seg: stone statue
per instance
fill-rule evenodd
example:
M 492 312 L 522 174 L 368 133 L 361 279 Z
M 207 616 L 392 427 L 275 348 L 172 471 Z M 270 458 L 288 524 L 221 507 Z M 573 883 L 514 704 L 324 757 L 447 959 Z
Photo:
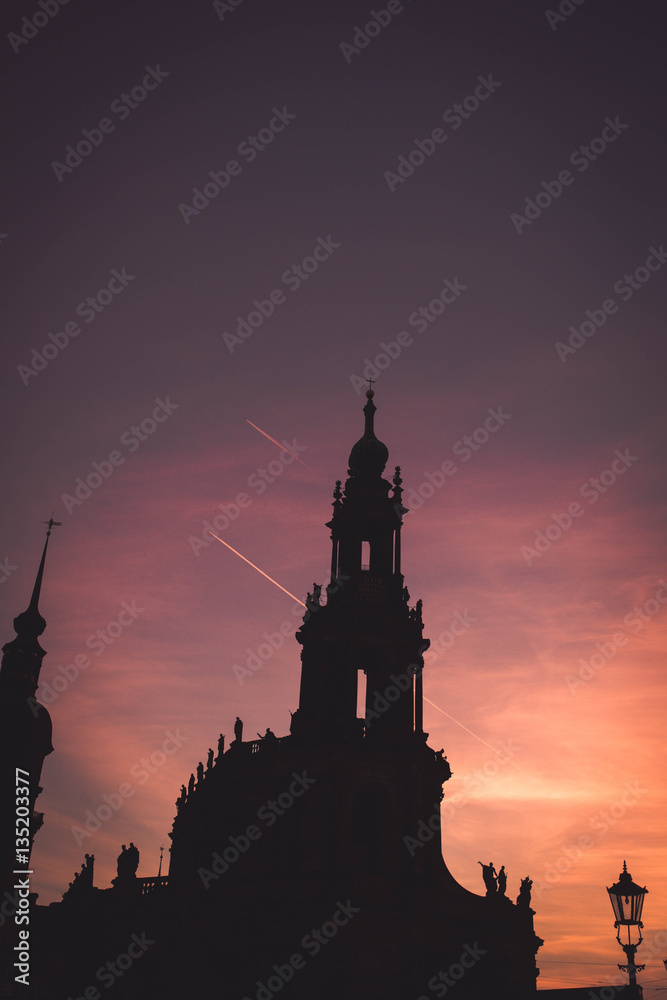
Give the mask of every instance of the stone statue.
M 243 723 L 237 715 L 234 725 L 234 737 L 237 742 L 242 742 Z
M 200 761 L 197 766 L 196 770 L 197 776 L 197 781 L 199 785 L 203 780 L 204 772 L 203 763 Z
M 492 862 L 485 866 L 482 862 L 478 862 L 481 866 L 483 870 L 483 880 L 487 890 L 487 895 L 493 894 L 497 891 L 496 872 Z
M 192 795 L 194 791 L 195 783 L 195 779 L 193 774 L 191 774 L 188 784 L 188 796 Z
M 507 874 L 503 865 L 499 871 L 497 877 L 498 892 L 504 896 L 506 892 L 507 882 Z
M 117 875 L 122 876 L 126 874 L 127 868 L 127 850 L 126 845 L 123 844 L 121 848 L 121 852 L 117 859 Z
M 531 898 L 531 891 L 533 883 L 528 876 L 521 881 L 519 894 L 516 901 L 518 906 L 527 908 L 530 906 Z
M 211 769 L 213 765 L 214 752 L 212 748 L 209 748 L 208 752 L 207 761 L 207 770 Z
M 224 755 L 224 746 L 225 738 L 224 734 L 220 734 L 218 744 L 218 760 Z
M 127 857 L 128 874 L 133 877 L 135 877 L 139 862 L 139 851 L 131 841 L 129 847 L 126 851 Z
M 131 842 L 129 848 L 122 844 L 121 854 L 117 858 L 117 876 L 121 879 L 134 878 L 135 876 L 139 861 L 139 853 L 135 845 Z

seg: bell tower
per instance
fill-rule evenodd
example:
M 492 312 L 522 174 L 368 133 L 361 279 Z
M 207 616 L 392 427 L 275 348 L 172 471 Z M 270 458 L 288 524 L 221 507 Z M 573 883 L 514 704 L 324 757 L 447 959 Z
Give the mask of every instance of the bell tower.
M 401 752 L 410 741 L 424 741 L 422 680 L 423 654 L 430 644 L 422 635 L 421 600 L 411 609 L 401 570 L 401 530 L 403 513 L 400 468 L 396 467 L 392 483 L 383 477 L 389 450 L 375 435 L 373 390 L 367 390 L 364 433 L 350 451 L 348 477 L 343 491 L 338 480 L 334 491 L 333 516 L 327 525 L 331 531 L 331 573 L 325 606 L 321 605 L 321 588 L 316 585 L 307 602 L 307 612 L 297 638 L 302 645 L 302 670 L 299 709 L 293 718 L 292 733 L 312 742 L 348 741 L 362 738 L 389 751 Z M 360 673 L 366 676 L 365 720 L 355 718 Z

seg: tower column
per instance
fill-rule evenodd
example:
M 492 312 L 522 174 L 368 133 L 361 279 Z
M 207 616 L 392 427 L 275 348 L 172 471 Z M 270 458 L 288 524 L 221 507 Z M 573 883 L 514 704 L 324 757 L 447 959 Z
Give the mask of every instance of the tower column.
M 423 733 L 423 674 L 421 669 L 415 674 L 414 681 L 414 704 L 415 732 L 420 734 Z

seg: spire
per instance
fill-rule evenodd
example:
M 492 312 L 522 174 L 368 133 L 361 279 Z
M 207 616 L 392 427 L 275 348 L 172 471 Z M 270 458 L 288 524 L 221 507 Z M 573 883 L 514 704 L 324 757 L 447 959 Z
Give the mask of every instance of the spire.
M 44 652 L 38 641 L 46 627 L 46 622 L 39 610 L 38 604 L 42 585 L 48 542 L 53 526 L 60 526 L 60 522 L 55 522 L 52 516 L 48 522 L 42 522 L 48 525 L 45 543 L 30 601 L 28 608 L 16 617 L 13 622 L 16 638 L 3 646 L 3 658 L 0 674 L 5 680 L 27 685 L 26 695 L 33 695 L 37 686 Z
M 44 631 L 46 626 L 46 622 L 39 612 L 38 603 L 41 591 L 48 542 L 53 526 L 61 526 L 62 522 L 55 522 L 52 516 L 48 522 L 42 522 L 48 525 L 45 543 L 30 602 L 27 610 L 19 615 L 14 620 L 14 628 L 18 636 L 38 638 Z
M 370 387 L 366 393 L 367 402 L 363 410 L 365 418 L 365 428 L 363 436 L 356 442 L 351 451 L 348 462 L 350 476 L 355 477 L 382 476 L 389 454 L 387 447 L 376 437 L 374 427 L 374 418 L 376 407 L 373 402 L 374 392 Z

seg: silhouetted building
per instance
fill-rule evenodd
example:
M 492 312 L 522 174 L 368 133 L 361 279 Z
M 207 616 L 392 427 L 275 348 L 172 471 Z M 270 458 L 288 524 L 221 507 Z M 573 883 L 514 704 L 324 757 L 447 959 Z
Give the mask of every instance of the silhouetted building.
M 102 996 L 164 1000 L 268 1000 L 275 995 L 312 1000 L 414 1000 L 449 995 L 462 1000 L 525 1000 L 536 995 L 536 952 L 542 942 L 534 933 L 529 879 L 524 879 L 516 904 L 505 893 L 504 869 L 499 882 L 492 864 L 483 866 L 487 894 L 479 896 L 458 885 L 441 856 L 440 804 L 451 769 L 443 752 L 429 748 L 423 726 L 423 654 L 430 644 L 423 634 L 421 600 L 411 607 L 401 568 L 402 489 L 399 467 L 390 481 L 382 477 L 389 452 L 375 436 L 373 392 L 367 391 L 364 434 L 351 450 L 346 484 L 336 483 L 331 521 L 331 573 L 325 600 L 317 584 L 309 596 L 297 639 L 303 648 L 300 695 L 288 735 L 244 741 L 240 718 L 234 726 L 235 738 L 225 752 L 223 741 L 182 788 L 173 825 L 169 877 L 136 878 L 136 859 L 123 849 L 112 888 L 94 888 L 90 857 L 60 903 L 35 910 L 35 994 L 59 999 Z M 362 671 L 366 678 L 366 718 L 357 718 L 357 691 Z
M 42 790 L 39 783 L 44 758 L 54 750 L 51 741 L 52 726 L 49 711 L 35 699 L 44 652 L 38 640 L 47 625 L 38 608 L 49 537 L 55 523 L 51 518 L 31 599 L 27 610 L 14 619 L 15 639 L 5 644 L 0 669 L 0 994 L 6 983 L 14 985 L 18 970 L 14 966 L 17 956 L 14 952 L 20 930 L 26 928 L 30 905 L 30 860 L 35 834 L 43 824 L 43 814 L 35 810 L 36 799 Z

